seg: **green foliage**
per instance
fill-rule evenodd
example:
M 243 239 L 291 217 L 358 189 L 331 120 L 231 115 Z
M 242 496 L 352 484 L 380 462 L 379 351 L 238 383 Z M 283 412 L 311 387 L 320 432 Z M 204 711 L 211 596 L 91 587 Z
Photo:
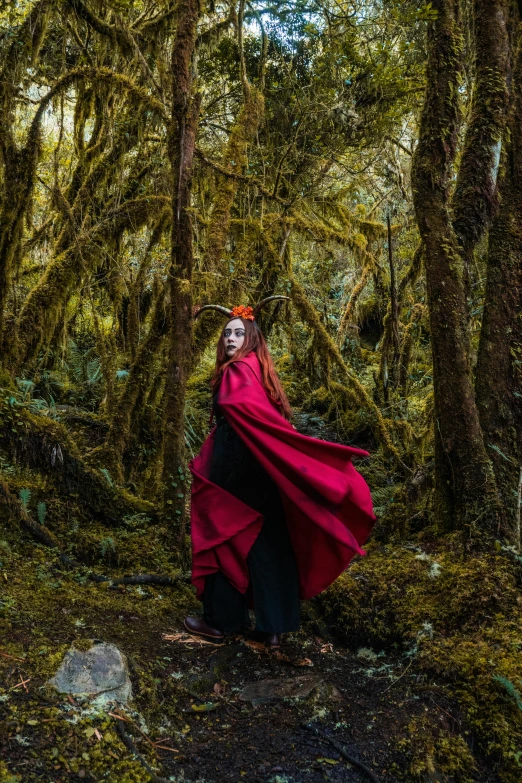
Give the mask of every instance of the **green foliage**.
M 39 522 L 42 526 L 45 525 L 46 516 L 47 512 L 47 507 L 45 502 L 39 502 L 37 506 L 37 517 Z
M 493 679 L 501 684 L 507 692 L 515 702 L 520 711 L 522 709 L 522 697 L 519 690 L 517 688 L 510 680 L 505 677 L 501 675 L 493 675 Z M 522 685 L 522 680 L 518 682 Z
M 27 511 L 28 509 L 28 505 L 30 501 L 31 497 L 31 491 L 27 488 L 21 488 L 19 494 L 20 500 L 22 504 L 24 509 Z
M 109 485 L 109 486 L 113 487 L 114 483 L 110 475 L 109 471 L 105 468 L 100 468 L 100 472 L 102 473 L 106 480 Z
M 106 537 L 100 541 L 100 550 L 102 558 L 105 558 L 107 554 L 115 554 L 116 550 L 116 544 L 114 538 L 110 537 Z
M 377 488 L 373 490 L 372 495 L 374 506 L 374 511 L 377 517 L 385 515 L 390 503 L 393 502 L 393 498 L 396 491 L 396 486 L 392 485 Z

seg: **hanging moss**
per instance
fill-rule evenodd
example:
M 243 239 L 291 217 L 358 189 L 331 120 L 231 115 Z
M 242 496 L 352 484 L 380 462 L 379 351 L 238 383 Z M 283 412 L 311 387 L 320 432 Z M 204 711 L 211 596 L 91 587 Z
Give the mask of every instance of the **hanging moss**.
M 347 331 L 353 324 L 354 313 L 357 302 L 369 279 L 372 269 L 372 265 L 366 264 L 363 268 L 360 279 L 352 289 L 348 303 L 341 319 L 338 331 L 337 340 L 338 344 L 342 345 Z
M 146 222 L 157 206 L 165 201 L 163 197 L 137 199 L 121 206 L 113 215 L 111 223 L 101 224 L 90 234 L 84 235 L 67 250 L 53 259 L 38 282 L 25 301 L 16 325 L 16 342 L 12 347 L 11 365 L 16 369 L 31 362 L 39 349 L 52 335 L 64 301 L 84 273 L 95 268 L 101 257 L 100 245 L 106 236 L 116 229 L 121 230 L 126 226 L 137 226 Z M 58 244 L 63 243 L 63 238 L 59 238 Z
M 425 307 L 421 304 L 416 304 L 413 309 L 410 317 L 410 321 L 403 331 L 399 364 L 399 386 L 403 397 L 407 397 L 409 382 L 409 367 L 411 359 L 413 340 L 416 328 L 419 321 L 425 312 Z
M 332 362 L 340 372 L 342 378 L 354 391 L 357 396 L 359 403 L 370 414 L 375 430 L 375 435 L 387 453 L 399 460 L 399 453 L 392 441 L 389 428 L 385 422 L 378 408 L 372 400 L 360 382 L 348 369 L 343 360 L 338 347 L 326 330 L 315 308 L 306 296 L 304 291 L 294 276 L 291 274 L 291 297 L 302 319 L 309 324 L 316 333 L 321 343 L 321 350 L 328 354 Z
M 142 412 L 135 409 L 139 398 L 144 399 L 144 392 L 149 386 L 157 356 L 168 331 L 168 317 L 164 289 L 156 301 L 147 335 L 138 348 L 135 359 L 131 366 L 122 391 L 115 406 L 107 439 L 105 444 L 91 454 L 90 459 L 105 464 L 119 483 L 124 483 L 124 477 L 122 460 L 125 449 L 129 442 L 132 421 Z

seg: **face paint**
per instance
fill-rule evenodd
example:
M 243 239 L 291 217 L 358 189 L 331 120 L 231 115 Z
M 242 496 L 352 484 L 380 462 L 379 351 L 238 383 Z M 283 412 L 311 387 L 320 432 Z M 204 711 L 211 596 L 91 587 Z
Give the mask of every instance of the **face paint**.
M 245 337 L 245 330 L 244 325 L 241 319 L 237 318 L 228 322 L 228 323 L 224 331 L 223 337 L 227 358 L 232 358 L 243 345 Z

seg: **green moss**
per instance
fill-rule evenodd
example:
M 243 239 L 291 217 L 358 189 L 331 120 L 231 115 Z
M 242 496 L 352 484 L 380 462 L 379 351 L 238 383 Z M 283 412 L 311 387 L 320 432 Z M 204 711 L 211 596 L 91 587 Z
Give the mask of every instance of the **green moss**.
M 453 781 L 457 783 L 471 783 L 474 779 L 473 773 L 476 768 L 475 760 L 464 738 L 460 735 L 452 734 L 447 730 L 435 725 L 429 716 L 420 716 L 412 719 L 407 728 L 407 736 L 397 742 L 397 748 L 404 756 L 404 766 L 400 769 L 393 770 L 401 779 Z
M 136 706 L 152 732 L 159 732 L 163 721 L 167 720 L 174 730 L 182 729 L 185 722 L 173 694 L 159 710 L 158 703 L 166 695 L 159 691 L 157 648 L 162 634 L 197 606 L 191 587 L 180 584 L 177 588 L 160 589 L 135 587 L 111 589 L 88 582 L 78 573 L 63 571 L 54 553 L 28 545 L 15 529 L 1 529 L 0 538 L 8 537 L 15 546 L 1 550 L 3 585 L 0 607 L 0 630 L 2 653 L 16 658 L 0 657 L 0 734 L 19 734 L 27 743 L 27 753 L 37 753 L 38 759 L 33 772 L 24 772 L 24 781 L 40 780 L 42 771 L 56 770 L 58 778 L 76 776 L 83 769 L 86 776 L 96 780 L 109 779 L 118 783 L 144 783 L 148 778 L 142 766 L 121 742 L 113 719 L 105 713 L 94 711 L 87 702 L 79 707 L 71 704 L 46 683 L 56 672 L 71 644 L 80 649 L 89 649 L 93 637 L 116 643 L 127 656 L 131 670 Z M 15 662 L 28 681 L 28 693 L 13 689 L 7 677 Z M 143 742 L 139 749 L 153 767 L 158 767 L 158 760 L 151 745 Z M 5 763 L 0 765 L 0 783 L 14 783 L 18 780 Z
M 522 635 L 522 599 L 520 595 L 520 564 L 499 552 L 474 553 L 463 557 L 463 542 L 454 536 L 424 547 L 374 545 L 366 558 L 359 560 L 320 597 L 319 602 L 336 632 L 352 643 L 390 647 L 394 645 L 407 646 L 414 655 L 413 671 L 446 687 L 449 693 L 456 697 L 468 727 L 474 738 L 477 751 L 487 757 L 503 783 L 519 783 L 522 763 L 522 711 L 507 682 L 517 689 L 522 677 Z M 420 722 L 416 726 L 417 736 L 408 738 L 403 747 L 412 777 L 420 779 L 433 762 L 449 778 L 464 782 L 471 771 L 464 741 L 435 732 L 426 732 Z M 447 768 L 441 766 L 447 752 Z
M 11 774 L 5 762 L 0 761 L 0 783 L 17 783 L 21 780 L 20 776 Z

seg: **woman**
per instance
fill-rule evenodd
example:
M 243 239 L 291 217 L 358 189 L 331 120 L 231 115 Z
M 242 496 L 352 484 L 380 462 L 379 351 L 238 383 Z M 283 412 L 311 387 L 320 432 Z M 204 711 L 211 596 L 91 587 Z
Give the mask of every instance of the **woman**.
M 190 467 L 193 475 L 191 519 L 193 560 L 192 580 L 203 603 L 204 617 L 186 617 L 184 626 L 191 632 L 220 644 L 225 633 L 246 631 L 249 625 L 248 606 L 254 607 L 256 619 L 255 637 L 271 647 L 279 646 L 281 634 L 299 628 L 299 600 L 310 598 L 325 589 L 347 566 L 354 554 L 364 554 L 361 547 L 373 527 L 374 518 L 369 487 L 351 463 L 352 456 L 369 456 L 365 451 L 303 436 L 289 422 L 291 411 L 255 317 L 261 306 L 277 297 L 270 297 L 255 308 L 240 306 L 230 310 L 215 305 L 200 309 L 217 309 L 228 317 L 218 344 L 216 368 L 212 381 L 216 425 Z

